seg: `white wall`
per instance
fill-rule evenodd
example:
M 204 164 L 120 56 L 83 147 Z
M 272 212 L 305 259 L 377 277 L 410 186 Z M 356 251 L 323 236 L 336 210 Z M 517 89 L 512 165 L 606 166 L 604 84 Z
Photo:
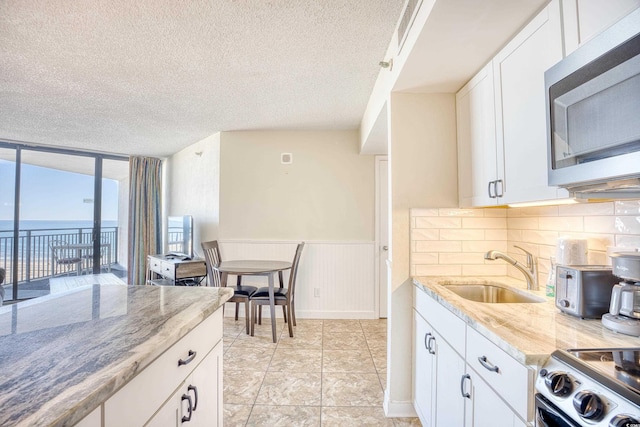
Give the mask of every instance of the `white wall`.
M 301 259 L 296 298 L 297 317 L 328 318 L 371 318 L 376 317 L 374 267 L 374 167 L 374 156 L 358 155 L 358 133 L 354 131 L 254 131 L 249 132 L 225 132 L 211 136 L 177 153 L 166 161 L 166 213 L 172 215 L 192 214 L 195 223 L 194 246 L 199 249 L 201 240 L 219 240 L 223 259 L 264 259 L 291 260 L 297 242 L 307 242 Z M 281 152 L 293 153 L 293 165 L 280 165 Z M 264 283 L 264 278 L 246 278 L 247 282 Z M 233 315 L 235 310 L 226 310 L 227 315 Z
M 194 248 L 197 253 L 201 253 L 200 245 L 201 241 L 213 240 L 218 238 L 219 230 L 220 156 L 220 134 L 216 133 L 190 146 L 175 154 L 166 161 L 166 198 L 165 203 L 167 215 L 192 215 L 194 222 Z
M 323 240 L 374 241 L 374 156 L 358 155 L 359 141 L 357 131 L 250 131 L 246 132 L 225 132 L 221 134 L 220 223 L 220 239 Z M 293 165 L 283 165 L 280 161 L 280 153 L 293 153 Z
M 424 94 L 392 93 L 389 102 L 390 158 L 391 215 L 392 219 L 390 256 L 392 261 L 390 307 L 388 331 L 388 382 L 385 397 L 385 408 L 388 416 L 408 416 L 413 412 L 412 397 L 412 357 L 411 353 L 413 289 L 410 274 L 410 208 L 418 207 L 457 206 L 457 176 L 455 98 L 454 94 Z

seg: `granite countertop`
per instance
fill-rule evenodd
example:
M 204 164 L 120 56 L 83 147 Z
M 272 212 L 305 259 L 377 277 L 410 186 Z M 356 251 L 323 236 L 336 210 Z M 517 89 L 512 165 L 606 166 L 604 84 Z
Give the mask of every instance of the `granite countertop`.
M 555 349 L 622 347 L 640 347 L 640 338 L 616 333 L 603 327 L 599 319 L 581 319 L 564 313 L 555 307 L 555 298 L 545 296 L 544 291 L 527 291 L 524 282 L 508 277 L 430 277 L 420 276 L 413 279 L 415 286 L 426 293 L 466 322 L 466 323 L 523 364 L 541 366 Z M 463 298 L 447 289 L 447 285 L 458 283 L 495 283 L 515 288 L 522 292 L 530 293 L 544 299 L 541 303 L 495 304 L 474 302 Z
M 90 285 L 0 308 L 0 425 L 23 426 L 65 426 L 75 424 L 97 407 L 144 368 L 227 301 L 233 294 L 232 289 L 200 287 L 167 287 L 112 285 Z

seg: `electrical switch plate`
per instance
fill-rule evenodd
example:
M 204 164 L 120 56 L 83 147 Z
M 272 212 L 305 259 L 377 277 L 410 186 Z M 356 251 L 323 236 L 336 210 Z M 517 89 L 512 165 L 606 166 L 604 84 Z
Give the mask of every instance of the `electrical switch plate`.
M 314 288 L 314 297 L 320 297 L 320 289 L 318 288 Z

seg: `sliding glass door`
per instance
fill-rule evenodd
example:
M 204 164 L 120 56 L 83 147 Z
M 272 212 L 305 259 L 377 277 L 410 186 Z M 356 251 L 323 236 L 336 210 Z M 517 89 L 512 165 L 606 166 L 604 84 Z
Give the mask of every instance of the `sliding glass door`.
M 13 299 L 13 294 L 11 286 L 12 280 L 14 276 L 14 229 L 16 224 L 14 220 L 15 212 L 16 165 L 16 150 L 0 147 L 0 251 L 0 268 L 4 268 L 6 275 L 4 283 L 0 285 L 4 287 L 6 300 Z
M 18 208 L 8 213 L 8 209 L 0 210 L 0 239 L 5 234 L 10 234 L 11 246 L 10 251 L 6 252 L 0 240 L 3 250 L 0 265 L 12 273 L 6 282 L 7 299 L 14 300 L 30 298 L 61 291 L 66 288 L 64 280 L 51 280 L 62 277 L 104 273 L 110 273 L 126 277 L 126 266 L 119 265 L 121 246 L 126 246 L 126 238 L 122 238 L 122 225 L 126 229 L 126 203 L 121 204 L 120 189 L 127 186 L 128 177 L 122 173 L 128 169 L 128 160 L 116 157 L 46 148 L 37 148 L 6 144 L 2 150 L 14 153 L 13 171 L 14 177 L 12 188 L 13 197 L 12 206 L 17 202 Z M 0 166 L 10 165 L 10 161 L 5 160 Z M 16 224 L 10 232 L 3 231 Z M 2 203 L 6 197 L 2 191 Z

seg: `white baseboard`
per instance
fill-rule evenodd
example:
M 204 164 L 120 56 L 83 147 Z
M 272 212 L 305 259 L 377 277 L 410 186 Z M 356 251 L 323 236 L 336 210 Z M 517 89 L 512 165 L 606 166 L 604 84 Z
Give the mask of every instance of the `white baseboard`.
M 328 311 L 300 311 L 296 310 L 296 319 L 365 319 L 378 319 L 374 311 Z M 227 303 L 225 307 L 224 317 L 235 317 L 235 305 L 232 303 Z M 276 319 L 282 319 L 283 317 L 282 307 L 276 306 Z M 263 318 L 270 316 L 268 306 L 263 306 Z M 240 304 L 239 317 L 244 318 L 244 304 Z
M 414 407 L 413 402 L 409 401 L 390 401 L 387 389 L 385 391 L 384 396 L 383 407 L 386 417 L 391 418 L 413 418 L 418 417 Z

